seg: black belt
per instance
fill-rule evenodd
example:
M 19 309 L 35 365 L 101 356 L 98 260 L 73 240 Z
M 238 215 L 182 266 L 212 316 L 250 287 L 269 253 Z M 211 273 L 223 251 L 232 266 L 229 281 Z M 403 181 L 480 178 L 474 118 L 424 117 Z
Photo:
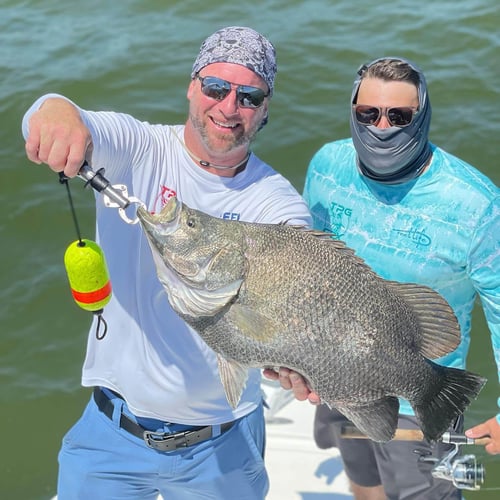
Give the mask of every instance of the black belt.
M 220 425 L 220 433 L 214 433 L 214 428 L 219 426 L 208 426 L 194 427 L 190 430 L 173 433 L 149 431 L 126 416 L 122 413 L 120 416 L 119 426 L 131 434 L 139 438 L 144 440 L 147 446 L 156 450 L 164 452 L 174 451 L 179 448 L 188 447 L 209 439 L 225 432 L 231 428 L 234 422 L 225 423 Z M 111 401 L 99 387 L 94 387 L 93 396 L 97 406 L 102 413 L 112 420 L 114 407 Z

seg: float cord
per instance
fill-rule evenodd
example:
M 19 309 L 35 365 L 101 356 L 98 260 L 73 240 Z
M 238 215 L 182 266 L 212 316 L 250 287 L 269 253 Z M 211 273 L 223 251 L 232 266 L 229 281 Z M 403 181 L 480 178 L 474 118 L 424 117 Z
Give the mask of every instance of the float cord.
M 71 212 L 77 235 L 79 241 L 78 246 L 83 246 L 85 245 L 82 240 L 81 233 L 75 210 L 73 201 L 68 180 L 70 179 L 62 172 L 59 172 L 60 183 L 66 185 L 67 194 Z
M 79 241 L 78 246 L 82 247 L 86 245 L 85 244 L 82 239 L 79 225 L 70 189 L 69 183 L 69 179 L 63 172 L 59 172 L 59 182 L 66 185 L 66 189 L 71 212 L 77 235 Z M 97 340 L 102 340 L 105 336 L 107 332 L 108 327 L 106 322 L 102 315 L 104 309 L 101 309 L 93 313 L 97 316 L 97 322 L 95 334 Z M 102 326 L 102 334 L 100 331 Z

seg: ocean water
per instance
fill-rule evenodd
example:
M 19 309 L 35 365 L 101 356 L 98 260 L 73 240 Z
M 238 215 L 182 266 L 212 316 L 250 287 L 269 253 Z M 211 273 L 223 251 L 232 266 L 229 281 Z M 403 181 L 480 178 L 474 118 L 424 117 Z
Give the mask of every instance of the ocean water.
M 426 73 L 433 107 L 432 141 L 481 169 L 499 185 L 500 171 L 498 166 L 500 122 L 495 112 L 500 105 L 500 3 L 491 0 L 415 1 L 254 0 L 251 4 L 210 0 L 132 0 L 110 1 L 0 0 L 0 199 L 3 213 L 0 222 L 1 253 L 0 266 L 0 403 L 2 408 L 0 475 L 0 497 L 7 499 L 47 499 L 56 493 L 57 455 L 61 438 L 80 413 L 89 395 L 79 384 L 90 314 L 79 309 L 71 298 L 62 261 L 66 247 L 76 236 L 65 192 L 54 173 L 27 161 L 20 129 L 23 113 L 39 95 L 49 92 L 63 93 L 87 109 L 110 109 L 127 112 L 150 122 L 183 123 L 187 109 L 186 92 L 191 66 L 203 39 L 221 26 L 246 24 L 268 35 L 277 48 L 279 69 L 269 122 L 252 148 L 301 190 L 306 167 L 313 153 L 325 142 L 348 136 L 348 105 L 353 78 L 358 65 L 383 55 L 400 55 L 416 61 Z M 499 386 L 488 333 L 479 307 L 475 312 L 470 367 L 489 378 L 489 383 L 467 413 L 469 423 L 481 422 L 494 414 Z M 83 236 L 93 238 L 93 195 L 74 180 L 72 191 Z M 498 496 L 500 460 L 474 448 L 486 468 L 486 483 L 480 492 L 466 494 L 467 498 L 494 499 Z

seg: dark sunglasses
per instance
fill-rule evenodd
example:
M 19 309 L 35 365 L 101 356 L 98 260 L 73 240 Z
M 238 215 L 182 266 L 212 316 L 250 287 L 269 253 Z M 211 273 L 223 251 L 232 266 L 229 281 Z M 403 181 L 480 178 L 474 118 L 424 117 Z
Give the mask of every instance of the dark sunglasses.
M 418 111 L 416 108 L 410 107 L 398 107 L 384 108 L 375 106 L 356 104 L 353 107 L 358 122 L 364 125 L 377 125 L 379 122 L 382 116 L 385 116 L 391 126 L 404 127 L 409 125 Z
M 238 86 L 220 78 L 211 76 L 204 76 L 196 75 L 196 77 L 201 83 L 201 90 L 204 95 L 218 101 L 221 101 L 227 97 L 231 91 L 232 86 L 236 86 L 236 93 L 239 105 L 245 108 L 259 108 L 263 103 L 265 98 L 269 96 L 269 93 L 266 94 L 262 89 L 252 86 L 238 85 Z

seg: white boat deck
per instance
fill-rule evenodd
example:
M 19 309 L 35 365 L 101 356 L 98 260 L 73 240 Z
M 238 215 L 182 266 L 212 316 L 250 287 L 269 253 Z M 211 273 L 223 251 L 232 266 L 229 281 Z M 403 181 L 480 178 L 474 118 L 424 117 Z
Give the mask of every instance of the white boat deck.
M 283 391 L 271 382 L 264 380 L 263 387 L 269 407 L 266 411 L 267 440 L 266 451 L 266 461 L 270 482 L 270 491 L 265 500 L 344 500 L 352 498 L 337 449 L 322 450 L 316 447 L 313 438 L 313 428 L 314 406 L 307 402 L 300 402 L 292 398 L 291 391 Z

